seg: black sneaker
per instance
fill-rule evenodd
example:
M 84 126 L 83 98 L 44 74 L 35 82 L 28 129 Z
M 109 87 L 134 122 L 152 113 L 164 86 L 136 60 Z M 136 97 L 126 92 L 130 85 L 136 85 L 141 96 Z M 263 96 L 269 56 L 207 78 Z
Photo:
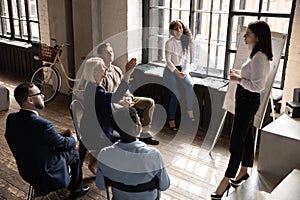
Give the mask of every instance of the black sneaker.
M 147 144 L 154 145 L 158 145 L 159 143 L 160 142 L 152 137 L 147 137 L 145 138 L 139 138 L 139 140 Z

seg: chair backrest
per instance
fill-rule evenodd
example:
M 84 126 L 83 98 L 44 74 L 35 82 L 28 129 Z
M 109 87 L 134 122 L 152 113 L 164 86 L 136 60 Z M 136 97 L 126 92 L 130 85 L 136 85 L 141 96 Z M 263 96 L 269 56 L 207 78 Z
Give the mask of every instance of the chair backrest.
M 81 119 L 84 111 L 84 107 L 82 103 L 79 100 L 75 99 L 70 103 L 70 112 L 73 122 L 77 135 L 78 140 L 81 140 L 80 121 Z
M 159 180 L 157 177 L 155 177 L 150 181 L 146 183 L 139 184 L 134 186 L 132 185 L 126 185 L 123 183 L 117 182 L 110 179 L 106 177 L 103 178 L 105 178 L 106 192 L 107 196 L 107 200 L 110 200 L 109 191 L 109 187 L 112 187 L 121 190 L 125 192 L 130 192 L 134 193 L 157 189 L 157 200 L 160 199 Z

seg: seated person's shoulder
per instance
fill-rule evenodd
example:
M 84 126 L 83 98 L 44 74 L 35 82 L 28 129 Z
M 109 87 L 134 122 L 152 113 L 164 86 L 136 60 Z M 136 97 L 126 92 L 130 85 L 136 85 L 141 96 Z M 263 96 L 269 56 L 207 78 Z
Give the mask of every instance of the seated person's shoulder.
M 158 155 L 159 154 L 160 156 L 160 152 L 157 148 L 145 146 L 144 147 L 140 147 L 139 149 L 139 153 L 143 153 L 154 154 Z
M 43 124 L 48 125 L 46 124 L 54 125 L 53 122 L 50 121 L 42 117 L 37 117 L 39 118 L 35 118 L 35 121 L 40 122 L 38 123 Z

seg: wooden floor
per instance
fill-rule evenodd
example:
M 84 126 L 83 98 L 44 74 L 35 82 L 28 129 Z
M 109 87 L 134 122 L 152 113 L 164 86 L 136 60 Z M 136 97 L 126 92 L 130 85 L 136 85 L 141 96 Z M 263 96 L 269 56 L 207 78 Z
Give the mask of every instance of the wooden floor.
M 210 156 L 208 155 L 202 144 L 206 135 L 203 133 L 199 132 L 193 141 L 188 143 L 178 141 L 171 145 L 167 145 L 175 138 L 176 134 L 171 132 L 165 127 L 156 134 L 156 138 L 160 140 L 160 145 L 156 146 L 161 152 L 164 158 L 171 181 L 171 185 L 169 189 L 162 192 L 161 199 L 166 200 L 176 199 L 181 200 L 193 200 L 210 199 L 210 194 L 215 190 L 216 186 L 224 174 L 229 156 L 228 147 L 228 137 L 222 136 L 218 141 Z M 13 90 L 18 83 L 26 80 L 7 74 L 0 72 L 0 84 L 6 86 L 10 91 L 10 107 L 8 111 L 0 111 L 0 199 L 6 199 L 10 200 L 19 199 L 25 199 L 27 194 L 28 184 L 23 181 L 18 173 L 15 161 L 9 149 L 4 137 L 6 116 L 11 112 L 17 111 L 19 107 L 15 101 L 13 95 Z M 230 188 L 230 193 L 227 199 L 235 200 L 253 200 L 266 199 L 270 193 L 279 182 L 275 178 L 256 172 L 256 166 L 253 167 L 251 178 L 237 190 Z M 59 131 L 63 130 L 67 128 L 74 129 L 69 112 L 69 104 L 71 100 L 70 96 L 60 94 L 55 98 L 53 102 L 49 103 L 44 110 L 40 111 L 40 115 L 54 122 Z M 105 191 L 100 191 L 95 185 L 90 172 L 85 164 L 83 168 L 85 178 L 84 183 L 91 186 L 91 191 L 80 199 L 105 199 Z M 50 199 L 57 199 L 53 195 Z

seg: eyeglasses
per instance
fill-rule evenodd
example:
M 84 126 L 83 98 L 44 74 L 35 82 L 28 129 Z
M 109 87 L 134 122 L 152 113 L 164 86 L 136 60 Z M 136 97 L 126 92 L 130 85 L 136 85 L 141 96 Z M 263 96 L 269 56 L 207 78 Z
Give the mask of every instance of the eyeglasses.
M 37 96 L 42 95 L 44 95 L 40 92 L 38 93 L 27 96 L 30 97 Z

